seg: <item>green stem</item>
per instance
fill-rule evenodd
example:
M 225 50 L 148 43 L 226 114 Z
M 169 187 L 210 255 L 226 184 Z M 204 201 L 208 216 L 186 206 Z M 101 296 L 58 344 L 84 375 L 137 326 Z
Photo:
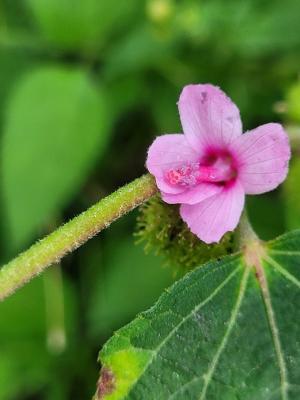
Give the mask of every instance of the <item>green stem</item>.
M 32 247 L 4 266 L 0 271 L 0 300 L 2 300 L 44 270 L 44 269 L 52 264 L 57 263 L 67 254 L 80 246 L 114 221 L 154 195 L 158 191 L 152 176 L 148 174 L 137 179 L 108 196 L 46 237 L 32 246 Z
M 43 276 L 45 303 L 45 312 L 47 328 L 47 346 L 50 353 L 59 354 L 64 351 L 67 344 L 66 341 L 65 316 L 64 292 L 62 272 L 60 264 L 52 266 Z
M 235 243 L 237 250 L 239 250 L 243 248 L 248 244 L 251 242 L 260 240 L 257 235 L 253 229 L 248 217 L 246 209 L 244 209 L 237 229 L 236 239 L 236 243 Z

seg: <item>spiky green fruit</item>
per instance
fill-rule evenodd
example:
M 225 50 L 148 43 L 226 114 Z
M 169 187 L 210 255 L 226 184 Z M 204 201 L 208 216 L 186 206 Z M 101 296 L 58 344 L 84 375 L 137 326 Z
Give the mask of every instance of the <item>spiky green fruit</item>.
M 157 254 L 163 256 L 167 264 L 173 267 L 177 270 L 188 270 L 209 260 L 220 257 L 233 251 L 234 239 L 232 231 L 226 234 L 219 243 L 210 245 L 203 242 L 191 232 L 185 222 L 180 217 L 178 205 L 172 205 L 164 203 L 161 199 L 159 194 L 140 206 L 135 235 L 138 239 L 138 242 L 144 242 L 146 252 L 153 251 Z

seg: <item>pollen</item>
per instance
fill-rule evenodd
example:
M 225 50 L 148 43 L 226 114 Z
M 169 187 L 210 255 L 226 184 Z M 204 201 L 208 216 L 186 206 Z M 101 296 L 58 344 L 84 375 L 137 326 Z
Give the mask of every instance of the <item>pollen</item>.
M 211 183 L 224 184 L 235 179 L 237 174 L 233 159 L 229 154 L 207 154 L 199 163 L 185 164 L 179 167 L 168 170 L 165 175 L 165 178 L 169 184 L 190 187 L 192 187 L 200 183 Z
M 166 179 L 170 184 L 174 185 L 189 186 L 187 187 L 193 186 L 198 183 L 197 182 L 197 172 L 199 168 L 199 164 L 193 164 L 189 165 L 184 165 L 181 167 L 176 169 L 172 169 L 166 172 Z

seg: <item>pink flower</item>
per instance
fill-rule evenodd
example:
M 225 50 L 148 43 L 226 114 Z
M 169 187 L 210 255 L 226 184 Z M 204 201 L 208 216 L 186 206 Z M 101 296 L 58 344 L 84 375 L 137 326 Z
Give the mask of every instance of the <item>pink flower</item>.
M 157 137 L 149 149 L 146 165 L 150 173 L 154 175 L 164 201 L 170 204 L 180 204 L 180 214 L 193 233 L 206 243 L 218 242 L 225 233 L 235 229 L 239 221 L 245 203 L 245 194 L 259 194 L 273 190 L 287 177 L 290 149 L 287 135 L 280 124 L 274 123 L 265 124 L 242 135 L 242 125 L 238 108 L 219 88 L 209 84 L 187 85 L 181 93 L 178 105 L 184 134 L 170 134 Z

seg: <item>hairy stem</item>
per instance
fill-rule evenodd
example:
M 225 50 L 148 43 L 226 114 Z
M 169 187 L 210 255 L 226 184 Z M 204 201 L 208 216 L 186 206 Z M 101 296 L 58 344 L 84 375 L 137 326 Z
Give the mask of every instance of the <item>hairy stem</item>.
M 26 251 L 0 269 L 0 300 L 2 300 L 52 264 L 57 263 L 67 254 L 80 246 L 114 221 L 154 195 L 158 191 L 153 178 L 148 174 L 137 179 L 108 196 L 43 239 L 35 244 Z

